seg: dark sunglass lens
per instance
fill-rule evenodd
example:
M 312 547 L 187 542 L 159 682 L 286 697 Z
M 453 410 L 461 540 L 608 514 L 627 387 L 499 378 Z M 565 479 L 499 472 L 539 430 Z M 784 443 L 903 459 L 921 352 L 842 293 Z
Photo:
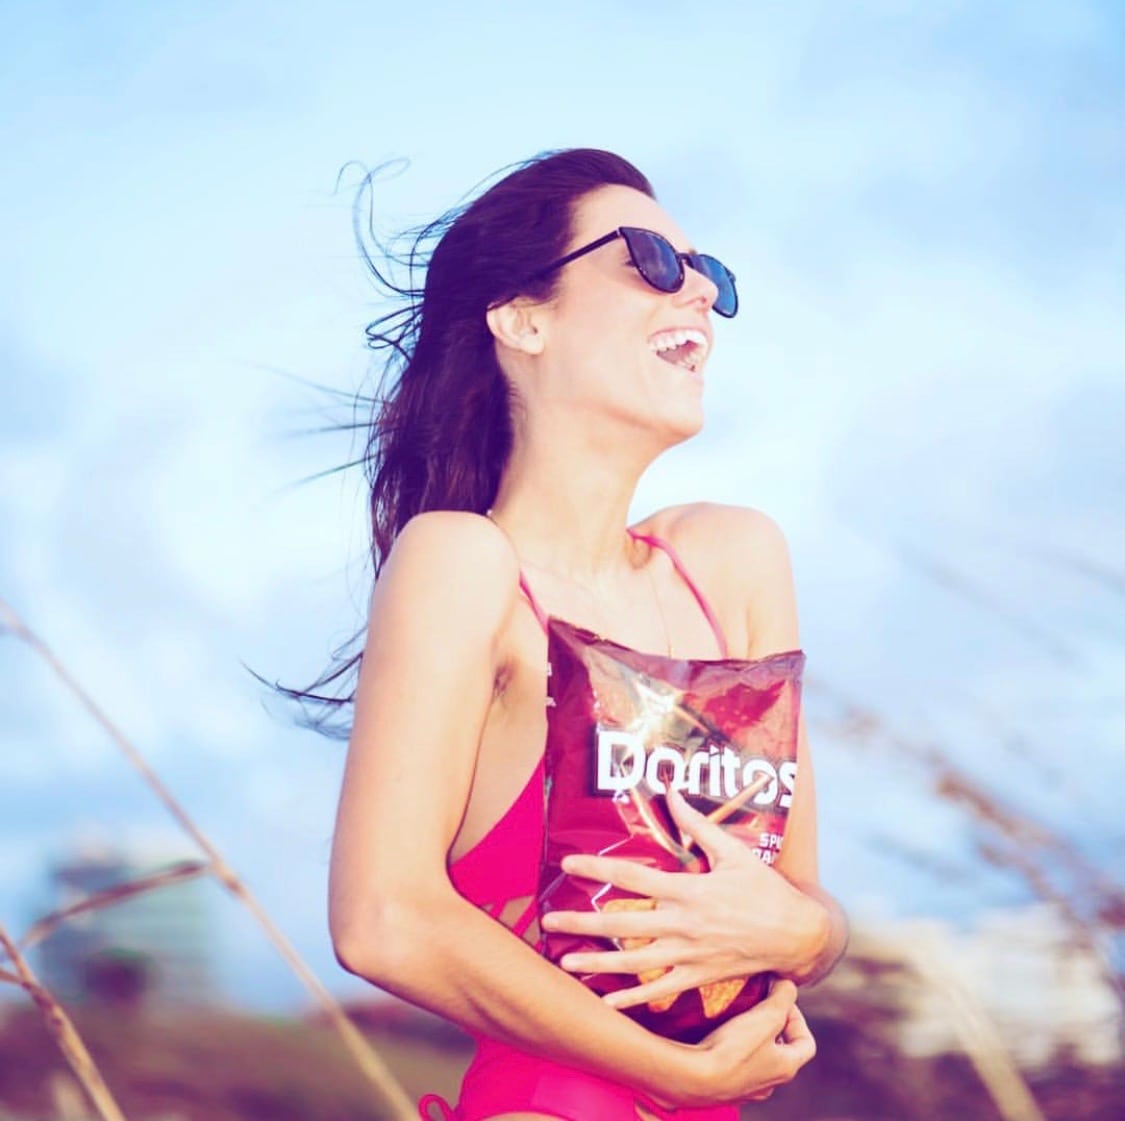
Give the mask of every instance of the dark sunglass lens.
M 738 309 L 738 301 L 733 274 L 717 259 L 708 255 L 696 255 L 693 260 L 693 266 L 715 283 L 718 293 L 713 306 L 714 312 L 725 317 L 733 317 Z
M 682 266 L 672 245 L 661 236 L 650 231 L 634 228 L 624 228 L 623 232 L 633 260 L 645 280 L 656 289 L 665 292 L 678 291 L 683 282 Z

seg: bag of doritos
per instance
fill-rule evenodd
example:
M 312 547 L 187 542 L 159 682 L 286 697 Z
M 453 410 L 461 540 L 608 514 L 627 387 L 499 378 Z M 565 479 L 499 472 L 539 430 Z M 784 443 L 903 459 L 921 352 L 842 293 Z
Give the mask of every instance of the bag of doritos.
M 676 827 L 665 803 L 666 784 L 672 783 L 694 807 L 751 846 L 760 858 L 771 864 L 780 850 L 797 777 L 797 737 L 804 653 L 797 649 L 754 660 L 686 660 L 638 652 L 553 617 L 548 626 L 549 663 L 546 759 L 546 833 L 538 896 L 539 911 L 651 909 L 656 901 L 562 873 L 561 860 L 570 853 L 590 853 L 623 857 L 668 871 L 706 872 L 707 858 Z M 684 1042 L 696 1042 L 726 1020 L 764 998 L 772 976 L 761 974 L 714 983 L 624 1011 L 653 1031 Z M 546 932 L 543 951 L 552 962 L 572 951 L 610 948 L 603 939 Z M 599 995 L 636 985 L 637 977 L 602 973 L 580 976 Z M 623 938 L 612 943 L 624 950 L 644 942 Z M 643 983 L 664 971 L 638 976 Z

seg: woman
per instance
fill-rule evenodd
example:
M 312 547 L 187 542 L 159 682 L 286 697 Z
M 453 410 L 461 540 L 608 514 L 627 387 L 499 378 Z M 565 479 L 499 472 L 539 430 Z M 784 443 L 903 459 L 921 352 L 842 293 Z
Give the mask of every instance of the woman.
M 709 854 L 712 871 L 699 875 L 665 873 L 604 857 L 575 857 L 566 871 L 654 897 L 658 906 L 648 913 L 554 914 L 551 929 L 651 941 L 639 948 L 569 957 L 559 969 L 534 951 L 533 898 L 542 837 L 542 758 L 545 730 L 545 614 L 571 620 L 632 647 L 687 658 L 755 658 L 799 645 L 787 546 L 775 523 L 760 511 L 703 504 L 664 509 L 628 530 L 627 515 L 637 481 L 657 455 L 701 429 L 703 374 L 713 339 L 712 312 L 735 313 L 733 279 L 712 259 L 684 255 L 689 243 L 636 168 L 611 153 L 582 149 L 547 154 L 529 161 L 440 225 L 421 297 L 396 335 L 375 335 L 401 359 L 401 375 L 376 417 L 371 446 L 376 574 L 331 864 L 330 925 L 337 956 L 347 970 L 463 1026 L 480 1044 L 462 1088 L 458 1119 L 730 1119 L 739 1101 L 764 1098 L 812 1057 L 815 1045 L 795 1002 L 796 987 L 830 970 L 846 938 L 841 910 L 817 887 L 814 790 L 803 728 L 799 752 L 800 777 L 782 853 L 772 869 L 679 799 L 669 799 L 679 824 Z M 692 1047 L 654 1036 L 617 1009 L 713 981 L 768 970 L 779 976 L 768 998 Z M 601 999 L 566 973 L 597 969 L 631 974 L 666 966 L 662 977 Z

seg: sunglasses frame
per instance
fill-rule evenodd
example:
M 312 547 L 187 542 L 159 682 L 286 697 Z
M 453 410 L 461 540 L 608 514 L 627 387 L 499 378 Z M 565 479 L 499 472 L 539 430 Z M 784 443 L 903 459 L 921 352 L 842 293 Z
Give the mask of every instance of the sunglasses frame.
M 726 275 L 733 300 L 733 307 L 729 312 L 712 305 L 716 313 L 726 318 L 732 318 L 737 312 L 739 305 L 734 273 L 715 257 L 692 252 L 678 252 L 665 236 L 655 231 L 639 227 L 622 226 L 554 261 L 531 275 L 528 279 L 537 279 L 619 238 L 625 240 L 632 262 L 644 280 L 653 288 L 666 294 L 681 291 L 686 278 L 684 269 L 685 263 L 719 286 L 702 265 L 706 261 L 721 270 Z M 675 286 L 668 288 L 655 282 L 645 269 L 640 255 L 634 248 L 630 237 L 635 234 L 652 238 L 663 244 L 674 258 L 678 267 L 678 274 Z

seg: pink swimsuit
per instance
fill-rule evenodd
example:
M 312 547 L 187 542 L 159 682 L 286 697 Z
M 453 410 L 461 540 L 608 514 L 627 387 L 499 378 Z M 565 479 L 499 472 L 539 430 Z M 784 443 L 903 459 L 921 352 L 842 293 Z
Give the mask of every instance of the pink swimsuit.
M 637 1121 L 637 1101 L 662 1121 L 737 1121 L 738 1106 L 726 1105 L 697 1109 L 663 1110 L 624 1085 L 532 1055 L 487 1036 L 476 1036 L 477 1050 L 464 1077 L 458 1106 L 454 1110 L 438 1095 L 426 1095 L 419 1104 L 420 1116 L 427 1121 L 482 1121 L 509 1112 L 539 1112 L 564 1121 Z M 536 894 L 544 835 L 543 762 L 541 758 L 522 791 L 505 813 L 479 842 L 449 866 L 450 880 L 459 893 L 522 936 L 537 936 Z M 723 657 L 728 657 L 727 644 L 717 618 L 670 545 L 659 538 L 630 532 L 632 536 L 665 551 L 697 600 L 715 634 Z M 520 585 L 545 630 L 547 618 L 521 573 Z

